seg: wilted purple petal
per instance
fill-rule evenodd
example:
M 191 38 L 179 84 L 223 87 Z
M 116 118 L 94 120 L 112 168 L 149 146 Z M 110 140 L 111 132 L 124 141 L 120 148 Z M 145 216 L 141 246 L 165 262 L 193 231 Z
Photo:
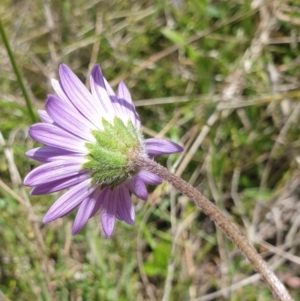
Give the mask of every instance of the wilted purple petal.
M 158 185 L 162 183 L 162 179 L 156 175 L 150 172 L 145 170 L 142 170 L 135 176 L 141 179 L 144 183 L 152 185 Z
M 134 194 L 141 199 L 145 201 L 148 199 L 148 194 L 147 189 L 143 181 L 138 177 L 136 176 L 126 183 L 126 184 L 129 190 Z
M 56 126 L 52 124 L 44 123 L 36 123 L 30 127 L 29 132 L 30 136 L 35 140 L 46 145 L 67 150 L 75 152 L 86 153 L 87 151 L 85 145 L 85 141 L 75 136 Z
M 119 195 L 116 192 L 116 190 L 112 190 L 108 189 L 106 195 L 106 197 L 103 204 L 101 222 L 102 220 L 102 227 L 106 237 L 110 237 L 112 234 L 114 228 L 116 215 L 117 205 Z
M 91 180 L 89 179 L 84 181 L 72 188 L 59 198 L 51 207 L 46 214 L 43 220 L 44 224 L 52 221 L 63 216 L 74 209 L 86 198 L 99 187 L 96 185 L 90 185 Z
M 24 180 L 24 184 L 28 186 L 35 186 L 44 184 L 77 175 L 80 173 L 82 164 L 86 161 L 84 158 L 78 158 L 80 159 L 69 161 L 55 161 L 47 163 L 43 165 L 39 166 L 33 170 L 26 176 Z
M 88 141 L 95 142 L 95 139 L 91 131 L 96 128 L 79 113 L 76 109 L 71 107 L 60 101 L 55 96 L 49 95 L 46 104 L 46 108 L 47 112 L 52 119 L 57 125 L 65 130 L 74 134 L 81 138 L 82 138 Z
M 89 120 L 98 128 L 102 129 L 101 120 L 102 113 L 100 112 L 99 108 L 100 107 L 96 105 L 96 101 L 87 89 L 70 68 L 63 64 L 61 64 L 59 68 L 59 73 L 61 81 L 61 86 L 63 90 L 69 99 L 82 115 L 83 115 Z
M 95 206 L 98 195 L 99 197 L 99 192 L 97 192 L 101 189 L 98 189 L 95 191 L 83 201 L 80 205 L 74 221 L 72 231 L 72 235 L 76 235 L 82 228 L 85 225 L 89 218 Z
M 145 146 L 147 153 L 150 158 L 152 158 L 159 155 L 170 154 L 171 154 L 183 151 L 183 148 L 179 145 L 173 142 L 167 140 L 156 138 L 150 138 L 145 140 Z
M 117 218 L 129 224 L 133 224 L 135 219 L 135 211 L 127 187 L 124 185 L 118 189 L 119 191 L 119 199 L 117 205 Z
M 51 182 L 39 185 L 33 188 L 30 193 L 32 195 L 40 195 L 53 193 L 73 186 L 78 184 L 85 180 L 89 179 L 90 178 L 90 174 L 86 171 L 82 171 L 77 174 L 77 175 Z

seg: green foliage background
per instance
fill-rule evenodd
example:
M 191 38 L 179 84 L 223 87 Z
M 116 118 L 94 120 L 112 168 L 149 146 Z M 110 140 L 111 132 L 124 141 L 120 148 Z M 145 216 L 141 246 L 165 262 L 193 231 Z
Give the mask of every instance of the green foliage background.
M 300 298 L 299 217 L 300 208 L 299 171 L 300 51 L 299 47 L 300 9 L 298 1 L 176 0 L 165 1 L 81 0 L 59 0 L 22 1 L 2 0 L 0 6 L 1 19 L 34 112 L 44 107 L 47 94 L 54 93 L 49 79 L 56 78 L 59 63 L 67 63 L 88 86 L 89 71 L 95 63 L 100 63 L 106 77 L 114 87 L 122 79 L 129 88 L 144 126 L 144 136 L 168 138 L 185 146 L 185 152 L 181 155 L 158 158 L 160 162 L 189 182 L 217 204 L 220 209 L 237 225 L 274 269 L 296 300 Z M 78 301 L 83 300 L 194 300 L 259 300 L 264 301 L 273 300 L 269 288 L 255 276 L 255 272 L 235 248 L 203 213 L 187 199 L 165 183 L 157 187 L 149 187 L 149 199 L 146 203 L 133 198 L 136 208 L 136 222 L 133 227 L 118 221 L 112 239 L 105 239 L 96 216 L 75 238 L 70 235 L 74 214 L 46 225 L 41 222 L 43 215 L 59 195 L 31 197 L 28 188 L 22 187 L 22 178 L 37 165 L 23 154 L 36 145 L 28 136 L 27 131 L 32 121 L 24 98 L 4 44 L 0 42 L 0 264 L 0 300 Z

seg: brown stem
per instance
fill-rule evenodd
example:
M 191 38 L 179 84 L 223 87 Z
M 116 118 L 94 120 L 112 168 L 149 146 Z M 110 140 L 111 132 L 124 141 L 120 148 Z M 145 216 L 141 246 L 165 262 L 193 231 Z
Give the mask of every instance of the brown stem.
M 143 157 L 139 157 L 136 162 L 140 168 L 147 170 L 157 175 L 170 183 L 176 188 L 191 199 L 196 205 L 200 207 L 202 211 L 212 219 L 225 233 L 233 242 L 261 275 L 264 281 L 268 283 L 274 296 L 280 301 L 293 301 L 293 300 L 284 286 L 266 263 L 250 244 L 240 231 L 222 214 L 216 206 L 190 185 L 178 177 L 168 171 L 167 169 L 148 158 Z

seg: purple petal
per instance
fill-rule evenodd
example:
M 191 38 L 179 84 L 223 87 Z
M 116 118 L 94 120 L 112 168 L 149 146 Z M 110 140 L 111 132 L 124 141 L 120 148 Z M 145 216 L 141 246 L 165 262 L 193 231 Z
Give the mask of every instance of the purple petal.
M 116 97 L 115 93 L 111 93 L 112 90 L 110 89 L 106 91 L 109 91 L 110 97 L 112 101 L 112 102 L 117 109 L 118 113 L 119 111 L 119 116 L 123 121 L 125 125 L 126 125 L 129 119 L 131 119 L 131 111 L 129 111 L 126 105 L 128 105 L 128 102 L 123 98 L 125 97 L 119 98 L 118 95 Z M 123 87 L 121 87 L 118 92 L 122 97 L 123 95 Z M 105 83 L 109 86 L 110 87 L 109 83 Z M 135 124 L 135 122 L 132 123 Z M 131 100 L 131 95 L 130 98 Z
M 56 161 L 50 162 L 38 167 L 33 170 L 25 177 L 24 182 L 25 186 L 35 186 L 45 184 L 51 182 L 61 180 L 73 176 L 77 175 L 82 171 L 81 166 L 85 161 L 84 157 L 79 159 L 70 161 Z
M 53 120 L 51 118 L 45 110 L 38 110 L 38 114 L 41 120 L 46 123 L 53 124 Z
M 47 194 L 59 191 L 70 187 L 78 184 L 90 178 L 90 174 L 85 171 L 83 171 L 77 175 L 67 178 L 60 180 L 54 181 L 52 182 L 39 185 L 33 188 L 30 193 L 32 195 L 40 195 Z
M 119 188 L 119 199 L 117 205 L 117 218 L 129 224 L 133 224 L 135 219 L 135 212 L 134 207 L 131 200 L 129 192 L 126 186 L 124 185 L 124 186 Z
M 70 104 L 71 106 L 71 103 L 67 96 L 62 89 L 60 84 L 58 80 L 54 79 L 51 79 L 51 82 L 52 86 L 60 100 L 61 100 L 67 104 Z
M 138 177 L 144 182 L 144 183 L 152 185 L 158 185 L 162 183 L 162 179 L 156 175 L 148 171 L 144 170 L 142 170 L 135 176 Z
M 108 94 L 110 99 L 116 115 L 120 118 L 121 118 L 125 125 L 127 125 L 127 123 L 130 117 L 127 112 L 126 108 L 124 104 L 124 100 L 118 98 L 109 84 L 105 78 L 103 77 L 104 82 L 107 93 Z
M 88 152 L 85 146 L 85 141 L 71 134 L 56 126 L 52 124 L 44 123 L 36 123 L 30 127 L 29 132 L 30 136 L 35 140 L 46 145 L 70 151 L 84 153 Z
M 96 128 L 87 120 L 73 107 L 71 107 L 54 96 L 49 95 L 46 104 L 46 109 L 48 114 L 59 127 L 61 127 L 67 131 L 80 137 L 88 141 L 95 142 L 95 139 L 91 131 Z
M 72 231 L 72 235 L 76 235 L 82 228 L 85 225 L 89 218 L 95 206 L 98 197 L 100 192 L 99 193 L 100 189 L 96 189 L 93 193 L 84 200 L 80 205 L 74 221 Z
M 118 91 L 117 96 L 120 102 L 120 105 L 123 106 L 123 110 L 124 114 L 128 115 L 130 118 L 134 126 L 136 126 L 138 129 L 140 126 L 140 119 L 138 114 L 135 109 L 135 107 L 132 101 L 131 95 L 128 89 L 124 83 L 125 82 L 120 82 L 118 87 Z
M 102 227 L 105 234 L 107 238 L 111 236 L 114 229 L 116 214 L 118 198 L 118 193 L 116 193 L 117 189 L 112 190 L 108 189 L 107 192 L 106 197 L 103 204 L 101 220 L 102 222 Z
M 105 113 L 105 119 L 107 120 L 110 118 L 106 117 L 111 115 L 110 119 L 112 119 L 108 121 L 113 121 L 114 114 L 114 109 L 112 105 L 111 101 L 107 93 L 105 85 L 103 78 L 104 78 L 101 69 L 99 65 L 95 65 L 92 70 L 91 73 L 90 80 L 91 92 L 95 99 L 98 99 L 100 103 L 99 102 L 100 107 Z
M 61 81 L 61 86 L 63 90 L 73 104 L 83 116 L 84 116 L 98 128 L 102 129 L 101 120 L 102 115 L 98 105 L 96 105 L 96 101 L 91 94 L 70 68 L 63 64 L 61 64 L 59 68 L 59 73 Z
M 155 138 L 145 139 L 145 146 L 147 153 L 150 158 L 152 158 L 159 155 L 170 154 L 171 154 L 183 151 L 183 148 L 179 145 L 173 142 L 163 139 Z
M 144 183 L 141 178 L 140 178 L 136 176 L 129 181 L 126 184 L 129 190 L 134 194 L 141 199 L 145 201 L 148 199 L 148 194 L 147 189 Z
M 90 215 L 90 218 L 94 216 L 96 214 L 103 204 L 108 190 L 111 188 L 107 187 L 103 189 L 99 195 L 94 208 Z
M 68 156 L 69 158 L 73 156 L 75 157 L 82 156 L 82 154 L 70 152 L 70 151 L 48 146 L 44 146 L 46 147 L 40 147 L 32 149 L 26 152 L 26 154 L 29 158 L 42 162 L 50 162 L 56 159 L 57 160 L 58 158 L 58 160 L 63 158 L 63 156 Z
M 63 195 L 53 204 L 44 217 L 43 222 L 46 223 L 50 222 L 65 215 L 70 212 L 74 209 L 85 199 L 98 188 L 98 186 L 90 184 L 91 180 L 89 179 L 84 181 L 72 188 Z

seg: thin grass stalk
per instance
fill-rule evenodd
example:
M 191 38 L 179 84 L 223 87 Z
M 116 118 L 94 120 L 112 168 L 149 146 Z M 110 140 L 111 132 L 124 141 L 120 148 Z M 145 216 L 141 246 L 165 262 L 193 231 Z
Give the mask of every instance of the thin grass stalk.
M 15 74 L 18 82 L 21 89 L 26 102 L 28 113 L 31 119 L 32 123 L 34 123 L 38 120 L 36 120 L 36 116 L 34 113 L 31 101 L 26 89 L 20 72 L 16 63 L 16 61 L 13 52 L 11 48 L 5 32 L 5 30 L 2 22 L 0 18 L 0 33 L 10 60 Z

